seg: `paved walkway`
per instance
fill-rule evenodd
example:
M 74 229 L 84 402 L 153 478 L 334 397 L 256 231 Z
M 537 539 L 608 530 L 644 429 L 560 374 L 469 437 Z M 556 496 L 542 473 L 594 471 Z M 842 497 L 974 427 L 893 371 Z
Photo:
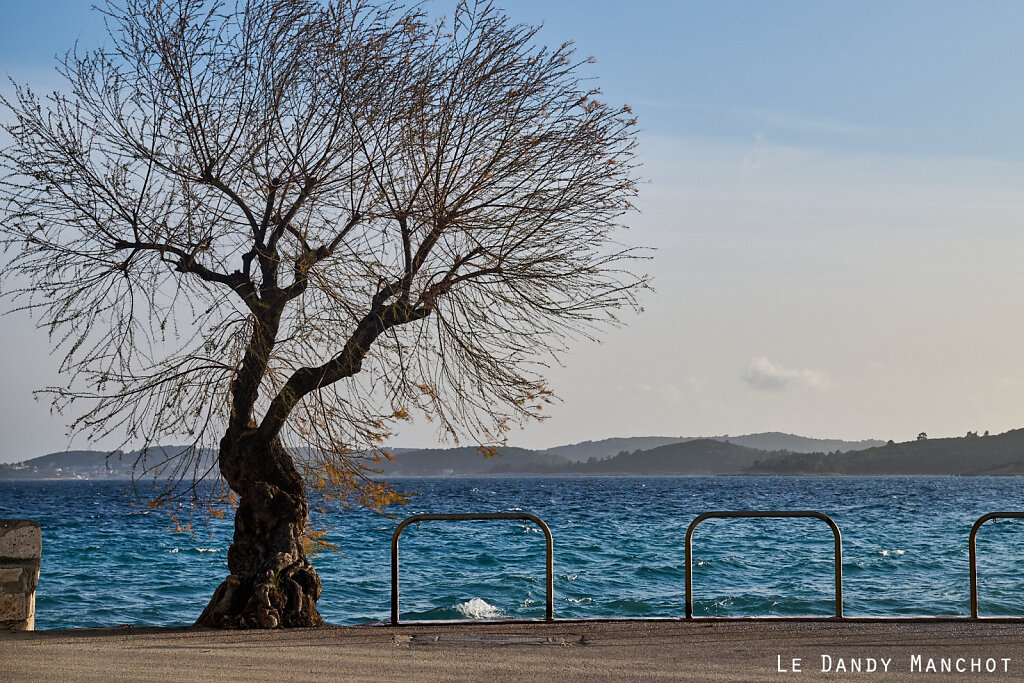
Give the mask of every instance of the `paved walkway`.
M 136 628 L 0 633 L 0 681 L 109 681 L 113 680 L 252 681 L 354 680 L 358 681 L 465 680 L 492 682 L 508 680 L 573 681 L 646 679 L 715 681 L 740 680 L 814 681 L 823 679 L 884 680 L 1024 680 L 1024 623 L 983 622 L 817 622 L 752 620 L 748 621 L 601 621 L 541 623 L 426 624 L 398 627 L 367 626 L 285 631 L 225 632 L 191 629 Z

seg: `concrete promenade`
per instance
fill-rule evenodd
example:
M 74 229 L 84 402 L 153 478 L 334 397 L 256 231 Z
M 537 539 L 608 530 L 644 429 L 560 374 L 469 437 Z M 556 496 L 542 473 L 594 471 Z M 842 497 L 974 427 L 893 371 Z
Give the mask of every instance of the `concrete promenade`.
M 418 624 L 398 627 L 382 626 L 334 627 L 314 630 L 227 632 L 192 629 L 132 628 L 0 633 L 0 681 L 263 681 L 344 680 L 365 681 L 516 680 L 564 681 L 653 679 L 717 681 L 736 680 L 1024 680 L 1024 623 L 948 621 L 697 621 L 562 621 L 551 623 Z

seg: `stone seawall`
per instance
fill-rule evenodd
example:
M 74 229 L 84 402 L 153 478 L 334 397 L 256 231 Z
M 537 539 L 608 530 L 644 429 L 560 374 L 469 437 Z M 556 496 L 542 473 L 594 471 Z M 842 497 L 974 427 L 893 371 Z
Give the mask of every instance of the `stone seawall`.
M 35 592 L 38 583 L 41 558 L 41 528 L 37 522 L 29 520 L 0 520 L 0 630 L 34 630 Z

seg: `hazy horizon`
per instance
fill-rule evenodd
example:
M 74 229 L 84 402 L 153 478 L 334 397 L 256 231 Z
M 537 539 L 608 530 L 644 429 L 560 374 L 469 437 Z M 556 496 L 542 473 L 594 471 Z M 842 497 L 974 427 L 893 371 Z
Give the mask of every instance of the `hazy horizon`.
M 664 440 L 669 443 L 707 439 L 724 440 L 776 435 L 814 441 L 831 442 L 838 441 L 853 444 L 873 442 L 885 443 L 885 439 L 876 438 L 852 439 L 836 439 L 824 437 L 811 437 L 772 430 L 767 432 L 736 434 L 711 434 L 663 435 L 651 434 L 607 437 L 600 439 L 585 439 L 578 441 L 550 444 L 545 446 L 529 447 L 511 442 L 502 447 L 517 448 L 541 452 L 611 441 L 642 440 Z M 409 451 L 416 450 L 475 447 L 471 444 L 465 443 L 431 444 L 427 445 L 388 443 L 384 448 Z M 95 446 L 78 448 L 62 449 L 17 457 L 12 460 L 0 460 L 0 464 L 16 463 L 36 458 L 65 452 L 84 451 L 92 451 L 101 452 L 106 450 Z M 153 448 L 167 447 L 174 448 L 184 444 L 170 441 L 156 445 Z M 644 446 L 642 450 L 654 448 L 658 446 Z M 130 452 L 133 448 L 123 448 L 124 452 Z M 941 435 L 928 438 L 943 438 Z

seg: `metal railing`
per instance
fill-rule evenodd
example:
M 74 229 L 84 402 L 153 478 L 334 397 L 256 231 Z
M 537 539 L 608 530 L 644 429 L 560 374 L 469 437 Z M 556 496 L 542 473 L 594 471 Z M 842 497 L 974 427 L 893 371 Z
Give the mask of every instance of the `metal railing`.
M 412 516 L 402 521 L 394 531 L 391 547 L 391 623 L 396 626 L 399 622 L 399 541 L 402 531 L 411 524 L 426 521 L 454 521 L 503 520 L 521 520 L 534 522 L 543 532 L 546 539 L 546 621 L 553 621 L 553 539 L 550 529 L 542 519 L 530 513 L 510 512 L 511 513 L 421 514 Z
M 543 531 L 546 542 L 546 621 L 553 621 L 553 539 L 549 526 L 540 518 L 530 513 L 510 512 L 508 513 L 430 514 L 414 515 L 402 521 L 395 529 L 392 540 L 391 583 L 391 624 L 399 624 L 399 540 L 404 529 L 411 524 L 428 521 L 520 520 L 533 522 Z M 692 537 L 697 526 L 708 519 L 751 518 L 815 518 L 826 522 L 832 531 L 834 539 L 835 618 L 843 618 L 842 560 L 842 541 L 840 529 L 830 517 L 818 511 L 714 511 L 701 514 L 690 523 L 685 536 L 685 618 L 693 619 L 693 590 L 692 586 L 693 564 Z M 970 591 L 971 619 L 979 619 L 976 538 L 981 527 L 988 521 L 1001 518 L 1024 519 L 1024 511 L 988 512 L 973 524 L 969 537 Z
M 977 520 L 972 527 L 969 536 L 970 589 L 971 618 L 979 619 L 978 608 L 977 562 L 976 543 L 976 536 L 982 525 L 989 520 L 1000 518 L 1013 518 L 1024 519 L 1024 512 L 1020 511 L 1010 512 L 992 512 L 984 515 Z
M 841 535 L 839 528 L 831 518 L 819 511 L 714 511 L 701 514 L 690 523 L 685 538 L 685 615 L 687 619 L 693 619 L 692 578 L 692 538 L 695 528 L 703 521 L 713 518 L 816 518 L 826 522 L 832 530 L 834 536 L 835 590 L 835 609 L 837 618 L 843 617 L 842 577 L 842 558 Z

